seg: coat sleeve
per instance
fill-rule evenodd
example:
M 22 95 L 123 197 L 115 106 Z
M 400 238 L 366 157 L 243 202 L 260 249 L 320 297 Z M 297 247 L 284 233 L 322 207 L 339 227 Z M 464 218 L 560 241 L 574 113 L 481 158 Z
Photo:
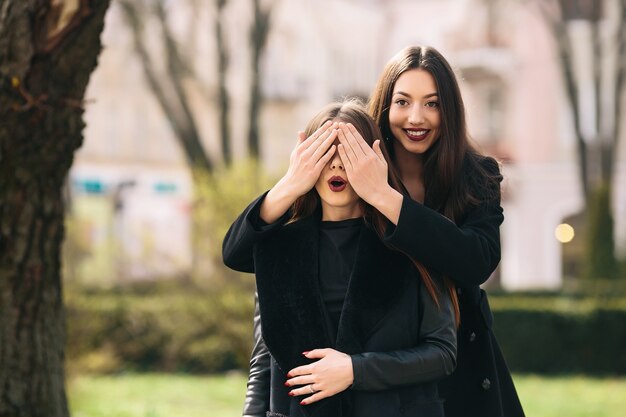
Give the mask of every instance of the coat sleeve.
M 222 246 L 222 255 L 224 264 L 230 268 L 242 272 L 254 273 L 253 249 L 255 244 L 260 240 L 269 236 L 288 221 L 290 213 L 288 212 L 275 222 L 271 224 L 264 223 L 260 218 L 260 208 L 268 192 L 265 192 L 248 206 L 231 225 L 224 238 Z
M 456 355 L 457 337 L 453 304 L 447 292 L 439 294 L 439 307 L 427 292 L 423 284 L 420 284 L 420 300 L 422 304 L 422 316 L 419 333 L 419 344 L 412 348 L 388 352 L 370 352 L 352 355 L 354 379 L 352 388 L 358 390 L 383 390 L 405 385 L 438 380 L 451 374 L 456 366 Z
M 247 388 L 243 411 L 243 417 L 265 417 L 269 407 L 271 376 L 271 365 L 270 354 L 262 337 L 260 314 L 258 299 L 258 294 L 255 295 L 254 330 L 253 334 L 254 340 L 254 344 L 250 360 L 250 367 L 247 385 Z
M 484 200 L 468 212 L 460 226 L 437 212 L 405 196 L 401 208 L 398 225 L 389 224 L 384 239 L 385 243 L 407 254 L 416 260 L 450 278 L 459 286 L 480 285 L 486 281 L 499 263 L 501 254 L 499 228 L 504 219 L 500 199 L 499 186 L 495 197 Z M 495 160 L 488 158 L 491 162 L 486 168 L 490 173 L 500 174 Z

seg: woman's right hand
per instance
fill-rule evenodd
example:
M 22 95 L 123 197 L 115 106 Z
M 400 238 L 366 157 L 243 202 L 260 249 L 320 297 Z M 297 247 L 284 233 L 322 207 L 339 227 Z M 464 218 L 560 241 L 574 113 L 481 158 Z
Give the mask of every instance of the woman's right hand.
M 332 144 L 337 139 L 338 129 L 337 131 L 338 124 L 331 121 L 327 121 L 309 137 L 305 139 L 303 131 L 298 133 L 299 137 L 298 143 L 291 154 L 289 168 L 283 179 L 286 185 L 290 187 L 296 198 L 305 194 L 313 188 L 326 164 L 330 161 L 336 150 L 336 146 Z
M 332 144 L 337 138 L 337 123 L 327 121 L 309 137 L 305 139 L 304 132 L 299 132 L 298 142 L 291 154 L 289 167 L 287 172 L 267 194 L 260 208 L 260 218 L 267 223 L 272 223 L 279 219 L 299 197 L 305 194 L 314 187 L 323 169 L 333 156 L 336 151 L 336 146 Z

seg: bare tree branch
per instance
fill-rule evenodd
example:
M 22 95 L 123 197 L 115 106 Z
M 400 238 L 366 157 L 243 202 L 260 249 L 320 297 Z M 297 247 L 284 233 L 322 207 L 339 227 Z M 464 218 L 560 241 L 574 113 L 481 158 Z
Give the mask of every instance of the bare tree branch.
M 259 118 L 262 102 L 262 95 L 260 83 L 260 60 L 266 44 L 270 28 L 270 20 L 272 9 L 275 3 L 271 3 L 265 7 L 261 6 L 260 0 L 253 0 L 254 14 L 254 19 L 252 28 L 250 34 L 250 44 L 252 48 L 252 70 L 251 91 L 249 115 L 249 119 L 248 150 L 251 157 L 256 158 L 260 158 L 259 122 Z
M 229 121 L 229 110 L 230 102 L 226 86 L 226 76 L 229 65 L 229 58 L 223 33 L 222 18 L 223 10 L 226 4 L 226 0 L 216 0 L 215 34 L 216 38 L 218 54 L 218 106 L 220 130 L 223 160 L 226 165 L 230 165 L 232 161 L 232 156 L 230 132 Z
M 556 43 L 560 64 L 561 70 L 565 84 L 565 88 L 568 99 L 568 103 L 574 120 L 574 128 L 580 169 L 579 173 L 583 194 L 586 201 L 589 195 L 589 173 L 587 156 L 588 152 L 587 145 L 582 134 L 580 126 L 581 119 L 579 108 L 579 93 L 573 72 L 572 51 L 571 41 L 567 32 L 567 27 L 563 15 L 564 10 L 563 5 L 564 0 L 560 0 L 557 2 L 552 2 L 552 11 L 545 2 L 539 2 L 539 8 L 543 17 L 552 33 Z
M 184 64 L 167 23 L 164 8 L 160 0 L 155 3 L 154 13 L 161 28 L 162 42 L 165 52 L 167 79 L 163 80 L 157 75 L 143 38 L 143 28 L 140 16 L 142 12 L 132 0 L 118 0 L 133 34 L 134 47 L 141 60 L 144 73 L 150 87 L 166 115 L 175 135 L 185 154 L 188 163 L 193 167 L 212 171 L 213 165 L 201 142 L 193 114 L 188 105 L 189 101 L 181 81 L 181 77 L 186 68 Z M 168 91 L 173 92 L 173 97 L 169 96 Z
M 612 137 L 612 149 L 616 150 L 618 145 L 618 141 L 621 135 L 621 118 L 624 98 L 626 76 L 626 0 L 620 0 L 618 3 L 618 20 L 616 37 L 617 47 L 616 65 L 615 96 L 613 103 L 613 122 L 611 135 Z M 614 173 L 615 161 L 617 156 L 617 152 L 611 152 L 610 165 L 610 174 L 612 179 Z

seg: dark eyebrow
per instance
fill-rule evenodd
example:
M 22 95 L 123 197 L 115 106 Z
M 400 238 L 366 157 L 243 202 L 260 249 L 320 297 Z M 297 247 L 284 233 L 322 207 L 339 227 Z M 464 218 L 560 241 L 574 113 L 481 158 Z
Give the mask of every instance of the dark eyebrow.
M 438 93 L 434 92 L 436 93 L 431 93 L 424 96 L 423 98 L 425 99 L 438 96 Z M 407 93 L 400 91 L 398 91 L 394 93 L 394 95 L 399 94 L 410 98 L 411 96 Z

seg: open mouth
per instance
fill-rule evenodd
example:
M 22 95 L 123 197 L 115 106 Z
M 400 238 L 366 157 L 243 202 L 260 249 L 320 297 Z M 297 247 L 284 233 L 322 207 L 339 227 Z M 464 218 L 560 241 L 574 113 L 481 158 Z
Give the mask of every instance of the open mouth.
M 330 190 L 334 192 L 338 192 L 342 191 L 346 188 L 347 182 L 346 180 L 339 176 L 332 176 L 328 181 L 329 186 Z
M 429 129 L 405 129 L 408 138 L 413 141 L 420 141 L 425 139 L 430 131 Z

